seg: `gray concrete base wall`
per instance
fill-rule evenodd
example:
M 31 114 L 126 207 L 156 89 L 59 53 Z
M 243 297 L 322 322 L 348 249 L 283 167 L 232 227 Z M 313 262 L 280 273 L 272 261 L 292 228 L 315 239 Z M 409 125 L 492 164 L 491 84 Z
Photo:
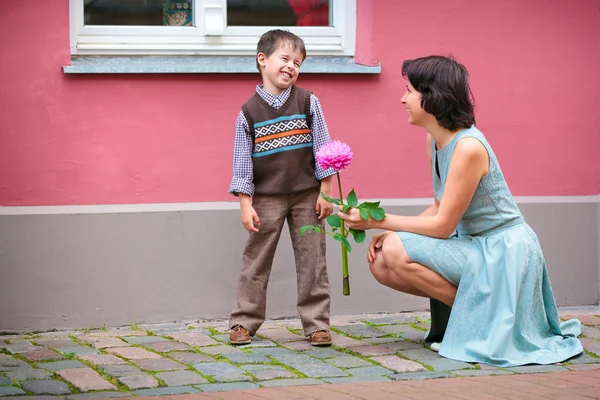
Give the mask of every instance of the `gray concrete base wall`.
M 247 234 L 241 227 L 238 209 L 230 209 L 100 212 L 52 213 L 0 212 L 0 332 L 96 327 L 186 320 L 227 318 L 234 301 L 242 251 Z M 545 254 L 556 300 L 560 306 L 597 305 L 600 297 L 599 236 L 599 204 L 597 200 L 535 202 L 530 199 L 519 205 L 527 220 L 537 233 Z M 398 293 L 378 284 L 370 274 L 365 259 L 366 244 L 355 245 L 350 257 L 351 296 L 341 296 L 341 267 L 339 243 L 328 241 L 328 268 L 332 289 L 332 314 L 351 314 L 424 310 L 429 306 L 427 300 Z M 268 318 L 297 316 L 295 306 L 296 297 L 295 270 L 289 235 L 285 233 L 278 248 L 268 290 Z M 426 207 L 413 205 L 385 206 L 387 212 L 414 216 Z

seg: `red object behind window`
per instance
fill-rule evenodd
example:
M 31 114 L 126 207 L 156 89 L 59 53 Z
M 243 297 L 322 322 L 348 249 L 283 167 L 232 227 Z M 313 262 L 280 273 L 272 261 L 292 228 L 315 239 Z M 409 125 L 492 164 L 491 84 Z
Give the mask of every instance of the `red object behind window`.
M 296 26 L 329 26 L 329 0 L 287 0 L 294 13 L 298 18 Z

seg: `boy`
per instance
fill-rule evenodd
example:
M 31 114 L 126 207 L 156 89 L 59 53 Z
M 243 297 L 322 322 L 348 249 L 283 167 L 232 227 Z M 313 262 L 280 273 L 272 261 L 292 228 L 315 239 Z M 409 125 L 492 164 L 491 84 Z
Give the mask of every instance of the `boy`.
M 299 239 L 300 226 L 324 224 L 322 220 L 332 213 L 333 205 L 321 198 L 320 191 L 331 197 L 331 177 L 336 171 L 322 170 L 315 160 L 315 153 L 330 139 L 318 99 L 309 91 L 294 86 L 302 63 L 307 56 L 303 40 L 289 31 L 273 30 L 262 35 L 257 45 L 257 65 L 262 77 L 263 85 L 258 85 L 255 93 L 242 107 L 237 119 L 234 146 L 233 176 L 229 192 L 239 197 L 242 223 L 249 236 L 244 252 L 237 294 L 237 304 L 230 316 L 230 344 L 248 344 L 265 319 L 267 285 L 277 243 L 285 220 L 287 219 L 295 255 L 298 294 L 297 307 L 305 334 L 314 346 L 330 345 L 332 341 L 329 331 L 330 293 L 325 258 L 325 235 L 306 235 Z

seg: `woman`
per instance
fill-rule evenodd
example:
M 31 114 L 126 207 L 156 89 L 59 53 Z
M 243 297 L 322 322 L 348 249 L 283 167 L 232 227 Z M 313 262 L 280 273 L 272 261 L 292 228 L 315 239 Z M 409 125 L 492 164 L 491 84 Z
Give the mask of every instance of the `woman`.
M 401 74 L 407 79 L 407 91 L 401 99 L 407 110 L 409 123 L 423 127 L 427 132 L 427 152 L 431 164 L 435 198 L 434 204 L 418 216 L 387 215 L 382 221 L 363 220 L 355 208 L 339 214 L 349 228 L 361 230 L 377 228 L 387 230 L 375 236 L 369 245 L 367 256 L 371 272 L 378 282 L 398 291 L 432 299 L 432 326 L 430 338 L 436 334 L 443 339 L 439 347 L 440 355 L 468 362 L 480 362 L 505 367 L 529 364 L 548 364 L 563 361 L 584 351 L 577 337 L 581 330 L 578 319 L 560 323 L 541 248 L 534 232 L 525 222 L 508 188 L 495 155 L 483 134 L 476 128 L 467 71 L 464 66 L 451 59 L 439 55 L 404 61 Z

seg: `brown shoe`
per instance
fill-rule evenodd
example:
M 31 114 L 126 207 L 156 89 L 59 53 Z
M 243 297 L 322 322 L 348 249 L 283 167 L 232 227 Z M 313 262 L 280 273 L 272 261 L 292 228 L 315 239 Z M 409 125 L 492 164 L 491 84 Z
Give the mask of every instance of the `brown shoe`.
M 250 335 L 249 331 L 240 325 L 235 325 L 231 330 L 230 335 L 229 342 L 234 345 L 238 345 L 247 344 L 251 343 Z
M 329 332 L 327 331 L 319 331 L 315 332 L 310 335 L 311 345 L 314 346 L 328 346 L 332 344 L 332 338 Z

